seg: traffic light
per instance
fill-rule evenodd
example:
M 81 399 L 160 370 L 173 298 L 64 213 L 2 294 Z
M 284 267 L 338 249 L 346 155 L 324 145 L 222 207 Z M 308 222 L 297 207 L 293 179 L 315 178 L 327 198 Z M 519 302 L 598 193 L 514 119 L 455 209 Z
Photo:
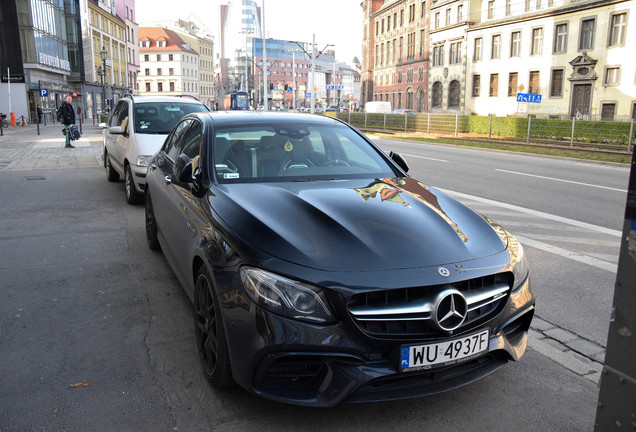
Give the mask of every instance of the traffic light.
M 288 88 L 288 84 L 286 84 L 288 83 L 284 84 L 284 90 L 286 90 L 287 92 Z
M 269 84 L 270 90 L 273 90 L 273 86 L 274 88 L 273 83 L 271 83 Z

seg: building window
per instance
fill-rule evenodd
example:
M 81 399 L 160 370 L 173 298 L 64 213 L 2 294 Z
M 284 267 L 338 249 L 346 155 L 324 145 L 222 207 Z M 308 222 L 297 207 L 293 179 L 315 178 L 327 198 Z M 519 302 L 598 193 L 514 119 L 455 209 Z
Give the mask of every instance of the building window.
M 542 4 L 541 0 L 536 0 L 536 10 L 542 9 L 541 8 Z
M 448 26 L 451 24 L 451 10 L 450 8 L 446 10 L 445 19 L 445 25 Z
M 474 53 L 473 60 L 476 61 L 480 61 L 482 58 L 482 39 L 481 37 L 479 38 L 475 38 L 474 43 Z
M 149 68 L 145 68 L 145 75 L 148 76 L 150 75 L 150 70 Z
M 616 105 L 615 103 L 604 103 L 602 104 L 601 115 L 601 120 L 613 120 L 614 118 L 615 113 Z
M 556 24 L 555 30 L 554 49 L 554 53 L 565 53 L 567 50 L 567 42 L 568 24 L 566 23 Z
M 403 26 L 404 24 L 404 10 L 403 8 L 400 12 L 400 26 Z
M 472 80 L 472 96 L 475 97 L 479 97 L 480 95 L 480 75 L 473 75 Z
M 463 21 L 463 5 L 458 5 L 457 12 L 457 21 L 459 22 Z
M 552 72 L 550 88 L 550 97 L 563 97 L 563 87 L 564 69 L 553 69 Z
M 168 59 L 170 60 L 168 61 L 173 61 L 173 54 L 169 54 Z
M 442 83 L 438 81 L 433 84 L 432 91 L 432 107 L 435 108 L 441 108 L 442 106 Z
M 508 92 L 508 96 L 516 96 L 518 84 L 518 73 L 516 72 L 511 72 L 510 74 L 509 72 Z
M 158 82 L 158 92 L 162 92 L 163 90 L 163 84 L 162 82 Z
M 149 57 L 151 56 L 148 55 L 144 55 L 144 59 L 145 61 L 149 61 Z
M 438 12 L 436 12 L 434 16 L 434 28 L 437 29 L 440 27 L 440 13 Z
M 493 19 L 494 17 L 494 0 L 489 0 L 488 5 L 487 14 L 487 18 L 489 19 Z
M 511 14 L 511 1 L 513 0 L 506 0 L 505 9 L 505 14 L 506 16 L 510 16 Z
M 146 82 L 145 84 L 146 92 L 151 92 L 151 86 L 150 82 Z
M 529 12 L 530 10 L 530 0 L 525 0 L 525 9 L 524 7 L 525 12 Z
M 532 94 L 540 94 L 539 77 L 539 71 L 531 71 L 529 74 L 529 83 L 528 92 Z
M 448 108 L 453 109 L 459 108 L 460 102 L 461 87 L 459 81 L 453 79 L 449 85 L 448 104 Z
M 586 19 L 581 22 L 581 28 L 579 42 L 579 50 L 592 50 L 594 46 L 595 18 L 589 18 L 591 19 Z
M 604 85 L 607 86 L 615 86 L 619 84 L 620 80 L 620 67 L 616 67 L 612 66 L 610 67 L 606 67 L 605 72 L 604 81 Z
M 615 14 L 611 16 L 610 33 L 609 42 L 609 46 L 614 46 L 623 45 L 624 43 L 626 27 L 626 13 L 621 13 L 619 14 Z
M 418 69 L 418 81 L 422 82 L 424 79 L 424 69 L 421 65 Z
M 427 2 L 423 1 L 421 3 L 421 17 L 424 17 L 425 15 L 426 3 Z
M 491 59 L 499 59 L 501 56 L 501 35 L 493 35 L 492 38 L 491 55 Z
M 433 66 L 440 66 L 444 64 L 444 49 L 443 45 L 438 45 L 433 48 Z
M 174 68 L 169 68 L 169 75 L 174 75 Z
M 542 55 L 543 33 L 543 28 L 537 28 L 532 30 L 532 36 L 531 55 Z
M 159 68 L 157 70 L 157 75 L 160 76 L 162 75 L 162 70 L 163 69 Z
M 516 31 L 511 33 L 510 57 L 519 57 L 520 55 L 521 33 L 520 31 Z
M 449 64 L 459 64 L 461 63 L 461 59 L 462 53 L 461 55 L 462 47 L 462 42 L 456 42 L 450 44 L 450 53 Z
M 497 97 L 498 95 L 498 74 L 492 74 L 490 75 L 490 79 L 489 96 L 492 97 Z

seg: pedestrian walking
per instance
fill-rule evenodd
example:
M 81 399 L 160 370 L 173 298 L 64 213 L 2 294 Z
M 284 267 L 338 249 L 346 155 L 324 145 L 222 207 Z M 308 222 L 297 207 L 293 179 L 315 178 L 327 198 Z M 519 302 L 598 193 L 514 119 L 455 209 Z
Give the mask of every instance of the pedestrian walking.
M 37 107 L 36 112 L 37 110 L 38 123 L 41 124 L 42 122 L 43 112 L 40 106 L 41 105 L 37 105 Z
M 66 100 L 59 109 L 58 119 L 64 124 L 65 128 L 65 133 L 66 139 L 65 144 L 65 148 L 75 148 L 71 143 L 71 135 L 69 130 L 69 126 L 75 124 L 75 115 L 71 96 L 67 96 Z

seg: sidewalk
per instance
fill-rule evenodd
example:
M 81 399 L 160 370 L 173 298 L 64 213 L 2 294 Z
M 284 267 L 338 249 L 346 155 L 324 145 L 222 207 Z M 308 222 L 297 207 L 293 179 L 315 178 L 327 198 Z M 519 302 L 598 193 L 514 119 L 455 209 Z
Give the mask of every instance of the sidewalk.
M 62 134 L 63 126 L 59 123 L 40 125 L 40 135 L 37 134 L 37 125 L 33 124 L 23 127 L 19 126 L 3 129 L 4 136 L 0 136 L 0 171 L 37 170 L 95 168 L 103 166 L 102 155 L 102 130 L 91 122 L 82 126 L 82 137 L 72 143 L 76 148 L 64 148 L 65 138 Z

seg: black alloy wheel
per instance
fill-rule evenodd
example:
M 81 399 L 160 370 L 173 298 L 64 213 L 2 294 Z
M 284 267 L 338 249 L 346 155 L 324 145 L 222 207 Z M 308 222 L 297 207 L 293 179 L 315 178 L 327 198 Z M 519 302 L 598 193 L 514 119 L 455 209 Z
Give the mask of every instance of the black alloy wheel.
M 158 240 L 157 233 L 157 226 L 153 208 L 149 191 L 147 190 L 145 194 L 145 221 L 146 237 L 148 245 L 151 250 L 160 250 L 161 248 Z
M 134 183 L 132 171 L 129 165 L 125 165 L 125 195 L 127 203 L 132 205 L 140 203 L 143 197 L 143 195 L 137 191 Z
M 107 180 L 110 182 L 114 182 L 118 181 L 120 177 L 118 172 L 112 167 L 108 153 L 105 149 L 104 151 L 104 156 L 103 154 L 104 162 L 104 167 L 106 168 L 107 176 Z
M 208 274 L 204 265 L 200 269 L 195 281 L 194 298 L 194 318 L 197 348 L 204 374 L 215 387 L 222 388 L 231 387 L 234 383 L 232 377 L 225 333 L 219 306 Z

